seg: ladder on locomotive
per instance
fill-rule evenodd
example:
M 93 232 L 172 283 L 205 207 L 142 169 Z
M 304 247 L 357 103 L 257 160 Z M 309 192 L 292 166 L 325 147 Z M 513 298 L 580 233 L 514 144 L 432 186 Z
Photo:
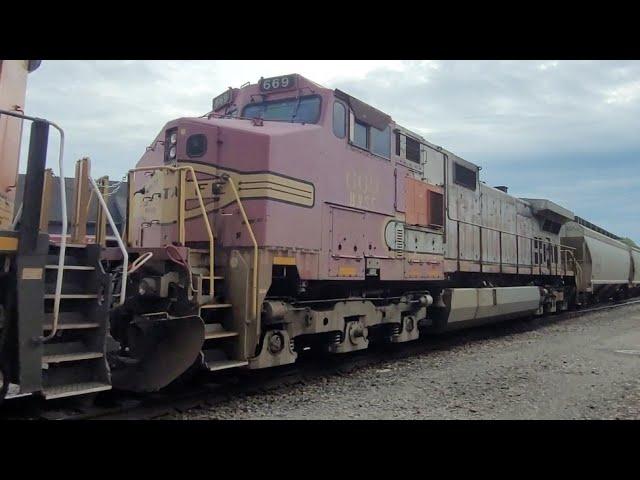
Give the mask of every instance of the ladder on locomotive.
M 101 266 L 101 251 L 106 242 L 106 218 L 109 214 L 102 207 L 100 200 L 96 198 L 97 205 L 95 243 L 87 244 L 87 219 L 93 196 L 108 196 L 108 177 L 100 178 L 101 191 L 89 189 L 90 164 L 88 157 L 77 161 L 70 241 L 65 248 L 63 267 L 62 289 L 59 298 L 59 307 L 56 313 L 56 286 L 61 245 L 56 242 L 49 242 L 44 278 L 44 309 L 42 361 L 42 394 L 46 400 L 100 392 L 111 389 L 110 372 L 106 357 L 106 340 L 108 335 L 111 279 Z M 41 231 L 48 231 L 48 209 L 50 188 L 53 178 L 50 170 L 46 173 L 41 222 Z
M 225 300 L 223 270 L 215 265 L 215 233 L 210 227 L 208 216 L 201 195 L 196 175 L 192 167 L 177 167 L 184 168 L 190 172 L 194 182 L 204 221 L 211 236 L 209 250 L 193 248 L 189 250 L 189 266 L 195 279 L 197 300 L 199 307 L 199 314 L 205 325 L 205 337 L 202 353 L 202 360 L 208 370 L 217 371 L 247 366 L 249 361 L 240 355 L 242 336 L 238 330 L 239 322 L 244 323 L 244 319 L 233 319 L 233 305 Z M 254 252 L 253 273 L 253 294 L 254 312 L 257 320 L 257 287 L 258 249 L 256 239 L 234 182 L 228 175 L 214 177 L 214 202 L 218 200 L 223 193 L 223 188 L 230 187 L 253 243 Z M 181 239 L 188 246 L 184 224 L 181 224 Z M 180 198 L 182 208 L 184 198 Z
M 64 170 L 64 131 L 53 122 L 2 109 L 1 114 L 31 121 L 31 134 L 22 202 L 18 208 L 9 231 L 4 232 L 6 237 L 18 240 L 12 254 L 6 257 L 5 269 L 9 279 L 3 293 L 11 314 L 7 323 L 2 325 L 3 339 L 11 339 L 4 344 L 2 369 L 0 393 L 4 397 L 38 394 L 50 399 L 97 392 L 111 389 L 110 373 L 106 358 L 106 344 L 109 324 L 110 280 L 101 265 L 101 251 L 106 235 L 105 216 L 125 258 L 127 254 L 99 187 L 89 175 L 89 159 L 81 159 L 76 168 L 76 196 L 71 240 L 67 246 L 67 212 Z M 45 168 L 50 126 L 60 133 L 58 161 L 62 228 L 59 242 L 52 241 L 48 232 L 53 176 L 52 171 Z M 95 245 L 87 245 L 86 226 L 89 201 L 89 181 L 99 203 L 97 240 Z M 103 178 L 103 186 L 108 184 L 108 179 Z
M 202 360 L 207 369 L 214 371 L 240 367 L 248 365 L 247 361 L 239 357 L 237 345 L 240 335 L 234 325 L 232 305 L 226 300 L 224 290 L 224 277 L 215 266 L 213 272 L 210 271 L 209 260 L 209 249 L 189 248 L 189 264 L 194 284 L 193 288 L 198 307 L 198 314 L 204 323 L 205 330 L 204 343 L 202 349 Z

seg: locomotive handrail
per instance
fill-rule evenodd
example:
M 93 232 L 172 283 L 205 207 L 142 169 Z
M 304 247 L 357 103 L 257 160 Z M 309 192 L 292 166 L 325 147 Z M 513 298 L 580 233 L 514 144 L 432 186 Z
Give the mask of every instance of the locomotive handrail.
M 64 264 L 66 251 L 67 221 L 66 187 L 64 179 L 64 167 L 63 163 L 64 153 L 64 142 L 65 138 L 63 129 L 53 122 L 41 118 L 29 116 L 12 111 L 0 110 L 0 114 L 47 124 L 58 130 L 60 136 L 60 140 L 58 161 L 59 167 L 61 206 L 61 232 L 59 248 L 60 248 L 57 269 L 57 277 L 54 297 L 53 318 L 53 330 L 49 335 L 40 337 L 40 341 L 49 341 L 56 333 L 57 325 L 59 314 L 62 289 L 62 284 L 64 272 Z
M 565 250 L 566 253 L 571 256 L 571 257 L 576 268 L 576 270 L 578 282 L 582 282 L 583 276 L 582 271 L 582 267 L 579 263 L 579 262 L 575 257 L 573 252 L 568 250 Z
M 192 166 L 181 166 L 177 167 L 165 166 L 151 166 L 147 167 L 139 167 L 129 170 L 129 175 L 133 174 L 130 179 L 129 185 L 130 193 L 133 186 L 133 181 L 136 172 L 141 171 L 164 170 L 178 172 L 186 171 L 190 172 L 194 182 L 197 196 L 209 239 L 209 262 L 211 279 L 210 280 L 210 295 L 214 296 L 214 283 L 213 279 L 214 273 L 214 236 L 203 199 L 200 190 L 199 185 L 195 171 Z M 179 224 L 180 239 L 184 244 L 184 225 L 185 219 L 182 210 L 185 189 L 181 188 L 179 196 L 180 207 Z M 181 187 L 183 186 L 182 178 L 181 180 Z
M 123 305 L 125 301 L 127 273 L 128 273 L 128 253 L 111 214 L 95 180 L 89 175 L 89 180 L 96 194 L 96 196 L 112 230 L 114 236 L 123 255 L 123 262 L 126 268 L 123 268 L 122 277 L 120 297 L 119 301 L 120 305 Z
M 195 171 L 192 166 L 183 166 L 179 167 L 175 167 L 179 170 L 184 170 L 191 173 L 195 185 L 195 189 L 198 199 L 199 204 L 207 231 L 209 239 L 209 247 L 210 253 L 209 257 L 210 271 L 210 295 L 214 297 L 214 254 L 215 244 L 213 231 L 211 227 L 206 209 L 200 190 L 199 185 Z M 185 217 L 182 213 L 180 214 L 182 232 L 184 232 L 184 227 Z M 180 194 L 181 198 L 181 208 L 184 197 L 184 192 L 181 190 Z
M 553 245 L 572 250 L 576 250 L 576 247 L 571 247 L 560 243 L 556 243 L 550 240 L 545 240 L 541 238 L 530 237 L 526 235 L 521 234 L 504 230 L 497 229 L 490 227 L 458 219 L 452 218 L 448 215 L 450 221 L 458 222 L 488 230 L 502 233 L 515 236 L 515 237 L 537 241 L 548 244 Z
M 259 309 L 258 286 L 258 244 L 242 203 L 237 189 L 233 180 L 229 175 L 222 176 L 228 181 L 232 189 L 240 210 L 241 214 L 246 225 L 252 241 L 254 250 L 253 263 L 253 276 L 254 312 L 256 324 L 256 328 L 259 328 Z

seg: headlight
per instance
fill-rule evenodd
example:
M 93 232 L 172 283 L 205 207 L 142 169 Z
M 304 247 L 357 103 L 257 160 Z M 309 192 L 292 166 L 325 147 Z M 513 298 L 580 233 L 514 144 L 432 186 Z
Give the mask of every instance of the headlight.
M 169 151 L 169 155 L 170 159 L 174 159 L 176 156 L 176 146 L 172 146 Z
M 175 132 L 170 135 L 170 144 L 172 145 L 176 144 L 177 140 L 177 133 Z

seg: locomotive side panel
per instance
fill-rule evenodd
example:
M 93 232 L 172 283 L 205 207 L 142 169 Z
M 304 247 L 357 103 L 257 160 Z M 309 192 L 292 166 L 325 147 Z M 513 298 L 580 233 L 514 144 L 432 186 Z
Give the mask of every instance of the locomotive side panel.
M 443 153 L 435 150 L 431 147 L 425 147 L 424 152 L 425 156 L 424 171 L 424 177 L 425 181 L 433 185 L 444 186 L 444 157 Z
M 476 166 L 454 155 L 450 155 L 448 163 L 447 184 L 448 210 L 447 221 L 453 224 L 447 231 L 447 258 L 458 260 L 458 271 L 480 272 L 479 262 L 480 258 L 480 242 L 479 227 L 481 220 L 479 183 L 477 179 L 478 174 Z M 449 241 L 455 238 L 454 242 Z
M 516 273 L 517 258 L 516 253 L 516 208 L 514 199 L 500 191 L 481 183 L 482 226 L 487 228 L 482 228 L 482 255 L 483 271 L 497 273 L 501 271 L 505 273 Z
M 514 235 L 517 231 L 518 221 L 516 203 L 513 198 L 501 192 L 497 193 L 501 198 L 501 205 L 499 217 L 498 217 L 501 222 L 503 232 L 509 232 L 498 235 L 498 244 L 502 251 L 501 255 L 503 266 L 503 272 L 511 274 L 517 273 L 518 258 L 517 243 L 517 237 Z
M 481 224 L 489 228 L 482 229 L 482 235 L 481 242 L 482 248 L 481 257 L 483 265 L 483 271 L 492 272 L 500 272 L 500 234 L 497 230 L 504 230 L 503 224 L 506 219 L 507 215 L 501 216 L 502 204 L 501 199 L 482 184 L 480 184 L 481 194 L 481 215 Z
M 533 226 L 534 226 L 530 218 L 518 212 L 516 220 L 517 223 L 518 243 L 517 251 L 518 267 L 520 273 L 528 274 L 532 274 L 533 252 L 533 246 L 530 238 L 534 235 Z

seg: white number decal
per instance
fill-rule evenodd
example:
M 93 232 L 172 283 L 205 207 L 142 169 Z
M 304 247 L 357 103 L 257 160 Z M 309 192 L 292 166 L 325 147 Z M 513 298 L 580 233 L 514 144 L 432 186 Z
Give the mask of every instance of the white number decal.
M 291 83 L 291 79 L 287 76 L 282 77 L 277 77 L 263 80 L 262 85 L 262 90 L 266 91 L 271 90 L 282 88 L 288 88 Z

